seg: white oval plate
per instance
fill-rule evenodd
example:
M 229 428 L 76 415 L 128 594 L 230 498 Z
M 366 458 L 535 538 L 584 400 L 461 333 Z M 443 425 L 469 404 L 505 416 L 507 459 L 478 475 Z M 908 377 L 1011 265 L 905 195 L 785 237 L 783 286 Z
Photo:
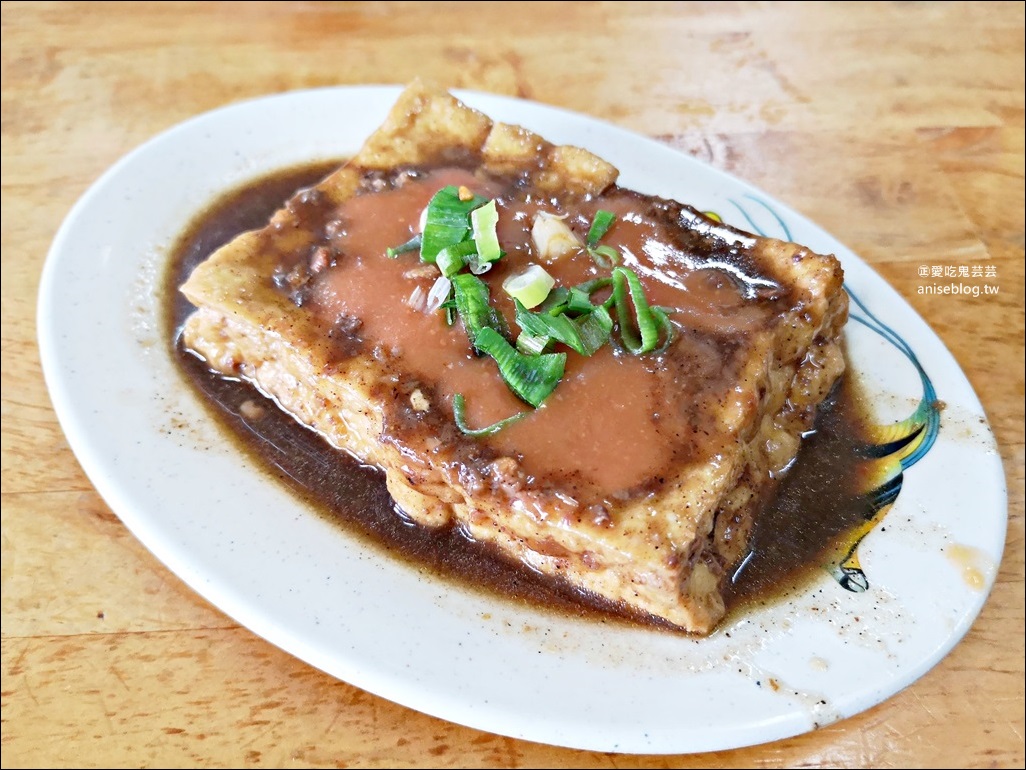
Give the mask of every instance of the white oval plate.
M 812 223 L 760 191 L 663 145 L 588 117 L 521 100 L 474 93 L 457 94 L 495 119 L 522 124 L 553 141 L 584 146 L 620 167 L 623 185 L 718 211 L 732 224 L 782 235 L 841 258 L 851 290 L 875 317 L 902 336 L 945 402 L 944 425 L 931 449 L 905 475 L 904 488 L 886 522 L 864 540 L 859 554 L 872 588 L 862 594 L 847 591 L 826 574 L 803 596 L 730 622 L 707 640 L 561 617 L 455 587 L 387 557 L 322 520 L 233 450 L 180 377 L 161 335 L 159 285 L 168 249 L 192 217 L 221 192 L 276 168 L 353 153 L 382 120 L 400 89 L 368 86 L 296 92 L 238 104 L 197 117 L 154 138 L 112 167 L 76 204 L 56 236 L 42 275 L 38 323 L 43 366 L 55 409 L 71 446 L 99 493 L 139 539 L 191 587 L 236 620 L 286 651 L 347 682 L 412 708 L 468 726 L 523 739 L 591 750 L 649 753 L 700 752 L 748 745 L 794 735 L 871 707 L 926 673 L 965 634 L 986 598 L 1002 554 L 1007 514 L 1003 471 L 981 406 L 948 350 L 898 294 L 844 246 Z M 921 400 L 924 380 L 886 334 L 852 322 L 848 332 L 854 368 L 873 391 L 884 421 L 907 417 Z M 979 586 L 963 579 L 967 566 L 983 576 Z

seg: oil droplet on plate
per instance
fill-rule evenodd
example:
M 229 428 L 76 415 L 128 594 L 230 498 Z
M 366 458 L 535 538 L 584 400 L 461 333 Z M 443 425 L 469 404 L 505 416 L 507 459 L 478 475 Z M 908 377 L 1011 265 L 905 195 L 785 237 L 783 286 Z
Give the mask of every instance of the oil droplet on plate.
M 981 591 L 985 589 L 987 582 L 987 575 L 991 570 L 989 558 L 981 550 L 974 547 L 958 544 L 951 544 L 945 548 L 945 556 L 958 568 L 965 583 L 974 590 Z

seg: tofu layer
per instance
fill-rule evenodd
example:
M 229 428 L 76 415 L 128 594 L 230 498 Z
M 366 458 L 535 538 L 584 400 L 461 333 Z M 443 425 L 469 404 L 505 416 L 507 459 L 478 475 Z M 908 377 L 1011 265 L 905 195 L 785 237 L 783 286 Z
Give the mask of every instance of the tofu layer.
M 493 543 L 511 558 L 572 585 L 696 633 L 708 633 L 723 615 L 722 580 L 744 554 L 754 520 L 797 453 L 800 437 L 844 367 L 839 344 L 847 307 L 839 264 L 795 244 L 752 236 L 713 222 L 689 207 L 616 188 L 616 169 L 581 149 L 554 146 L 522 129 L 493 123 L 446 94 L 416 84 L 405 91 L 383 126 L 351 161 L 313 189 L 299 194 L 262 230 L 241 235 L 199 266 L 181 289 L 197 309 L 186 323 L 182 342 L 218 372 L 246 379 L 335 446 L 383 469 L 390 493 L 406 514 L 427 527 L 455 522 L 476 540 Z M 452 423 L 452 395 L 465 394 L 471 424 L 486 424 L 526 408 L 507 390 L 490 360 L 474 356 L 464 330 L 422 311 L 409 299 L 435 279 L 412 255 L 389 261 L 383 250 L 408 239 L 430 194 L 447 183 L 463 184 L 500 202 L 500 240 L 507 255 L 487 278 L 498 309 L 513 318 L 499 287 L 504 276 L 536 260 L 529 233 L 530 218 L 539 210 L 563 216 L 578 233 L 600 207 L 619 215 L 605 239 L 642 278 L 650 302 L 674 308 L 675 341 L 659 355 L 633 356 L 608 346 L 590 358 L 570 355 L 564 380 L 541 409 L 490 439 L 464 437 Z M 550 267 L 560 284 L 570 285 L 597 275 L 587 254 Z

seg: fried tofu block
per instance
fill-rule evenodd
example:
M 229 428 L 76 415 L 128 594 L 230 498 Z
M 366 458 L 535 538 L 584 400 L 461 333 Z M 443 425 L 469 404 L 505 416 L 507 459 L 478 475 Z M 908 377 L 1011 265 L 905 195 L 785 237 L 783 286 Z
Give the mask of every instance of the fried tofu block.
M 797 455 L 801 437 L 845 365 L 839 344 L 848 309 L 839 262 L 795 244 L 750 235 L 713 221 L 686 205 L 619 188 L 616 168 L 583 149 L 553 145 L 525 129 L 494 122 L 446 93 L 415 83 L 404 91 L 386 120 L 353 158 L 321 183 L 294 196 L 262 230 L 242 234 L 199 265 L 181 289 L 196 308 L 184 327 L 182 343 L 218 373 L 247 380 L 335 447 L 382 469 L 396 505 L 422 526 L 459 526 L 474 540 L 490 543 L 514 561 L 632 611 L 700 635 L 711 631 L 724 614 L 723 582 L 747 550 L 754 521 Z M 583 247 L 553 259 L 532 231 L 539 216 L 556 216 L 581 245 L 598 209 L 618 215 L 605 240 L 640 277 L 650 303 L 667 307 L 676 333 L 665 349 L 638 357 L 611 343 L 590 357 L 569 353 L 564 379 L 540 408 L 531 411 L 506 388 L 491 358 L 476 356 L 460 320 L 448 326 L 444 313 L 424 304 L 439 271 L 410 253 L 389 260 L 384 251 L 418 232 L 421 211 L 440 186 L 458 185 L 498 201 L 500 242 L 507 254 L 485 278 L 494 304 L 514 327 L 512 302 L 501 289 L 502 280 L 533 263 L 542 262 L 560 285 L 569 286 L 604 275 Z M 493 436 L 475 439 L 454 424 L 452 402 L 457 392 L 466 396 L 469 421 L 479 426 L 525 410 L 531 414 Z

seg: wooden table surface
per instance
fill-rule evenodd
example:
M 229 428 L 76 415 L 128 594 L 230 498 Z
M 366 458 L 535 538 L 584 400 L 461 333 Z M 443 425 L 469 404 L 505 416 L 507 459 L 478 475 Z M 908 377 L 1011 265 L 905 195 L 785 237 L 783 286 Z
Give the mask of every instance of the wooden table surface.
M 436 766 L 525 767 L 886 766 L 1021 767 L 1024 763 L 1024 7 L 1022 3 L 597 3 L 463 3 L 81 4 L 2 3 L 2 766 Z M 46 250 L 69 207 L 110 164 L 152 135 L 200 112 L 255 96 L 312 86 L 408 82 L 417 75 L 448 86 L 512 94 L 596 116 L 665 143 L 759 185 L 825 227 L 872 264 L 923 315 L 961 363 L 986 408 L 1000 447 L 1009 486 L 1008 542 L 993 593 L 965 640 L 921 680 L 873 709 L 805 736 L 740 750 L 692 756 L 623 756 L 565 750 L 490 735 L 410 711 L 331 678 L 271 646 L 199 598 L 136 541 L 93 489 L 62 435 L 43 384 L 36 341 L 36 295 Z M 995 265 L 999 294 L 985 297 L 920 296 L 920 266 Z

